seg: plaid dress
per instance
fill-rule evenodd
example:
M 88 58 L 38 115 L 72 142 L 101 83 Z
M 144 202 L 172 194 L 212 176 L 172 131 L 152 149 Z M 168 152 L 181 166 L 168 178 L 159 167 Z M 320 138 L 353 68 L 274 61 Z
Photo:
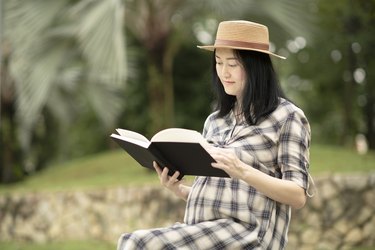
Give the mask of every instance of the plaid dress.
M 184 223 L 177 223 L 170 227 L 135 231 L 121 236 L 118 243 L 118 250 L 131 249 L 231 249 L 285 249 L 287 242 L 287 235 L 291 214 L 291 207 L 274 201 L 239 179 L 210 177 L 196 177 L 187 200 Z M 293 181 L 306 190 L 308 189 L 309 148 L 310 140 L 310 128 L 304 113 L 298 108 L 282 98 L 276 110 L 254 126 L 250 126 L 245 123 L 237 123 L 233 112 L 222 118 L 218 118 L 216 113 L 210 114 L 205 123 L 203 134 L 208 141 L 216 146 L 233 150 L 242 161 L 255 168 L 267 174 L 277 178 Z

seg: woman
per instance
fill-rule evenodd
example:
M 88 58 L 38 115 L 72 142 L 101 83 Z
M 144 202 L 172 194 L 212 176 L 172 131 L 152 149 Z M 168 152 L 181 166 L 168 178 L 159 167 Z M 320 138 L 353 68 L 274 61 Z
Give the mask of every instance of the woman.
M 212 166 L 224 170 L 232 178 L 206 177 L 197 177 L 191 187 L 177 179 L 179 172 L 169 177 L 167 168 L 161 169 L 158 165 L 153 163 L 162 185 L 187 202 L 183 224 L 176 224 L 171 227 L 136 231 L 130 234 L 125 234 L 119 239 L 118 249 L 285 249 L 287 242 L 287 234 L 290 220 L 291 208 L 301 208 L 305 205 L 308 186 L 310 128 L 303 111 L 284 98 L 271 62 L 270 55 L 283 58 L 270 52 L 267 27 L 256 23 L 244 21 L 226 21 L 219 24 L 215 45 L 198 47 L 214 51 L 214 60 L 213 81 L 218 97 L 218 109 L 208 117 L 204 126 L 203 135 L 212 146 L 209 152 L 216 161 Z

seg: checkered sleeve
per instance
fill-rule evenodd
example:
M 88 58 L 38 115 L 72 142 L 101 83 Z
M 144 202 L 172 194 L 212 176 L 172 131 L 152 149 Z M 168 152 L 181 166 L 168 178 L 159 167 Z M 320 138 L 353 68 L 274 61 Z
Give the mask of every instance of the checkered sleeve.
M 281 169 L 283 179 L 290 180 L 307 190 L 308 188 L 309 151 L 311 136 L 311 131 L 307 119 L 301 110 L 293 111 L 288 115 L 284 124 L 280 131 L 278 155 L 278 163 Z

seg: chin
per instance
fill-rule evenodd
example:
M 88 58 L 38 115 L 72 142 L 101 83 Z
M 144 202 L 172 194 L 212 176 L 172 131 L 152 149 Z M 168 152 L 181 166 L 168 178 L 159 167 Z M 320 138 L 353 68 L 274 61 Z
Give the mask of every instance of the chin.
M 236 96 L 236 94 L 232 91 L 225 90 L 225 93 L 228 95 L 232 96 Z

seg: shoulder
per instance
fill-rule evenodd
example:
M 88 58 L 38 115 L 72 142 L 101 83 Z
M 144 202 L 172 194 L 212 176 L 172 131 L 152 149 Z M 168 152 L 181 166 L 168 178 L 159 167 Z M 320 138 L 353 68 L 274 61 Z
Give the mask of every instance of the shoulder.
M 207 120 L 214 120 L 219 118 L 218 113 L 219 115 L 219 111 L 217 110 L 213 112 L 207 117 L 206 121 Z
M 280 127 L 284 127 L 284 129 L 293 129 L 297 130 L 302 129 L 306 131 L 310 134 L 310 127 L 309 122 L 305 114 L 302 109 L 296 106 L 296 105 L 289 101 L 281 98 L 280 101 L 278 108 L 273 112 L 272 116 L 280 123 Z
M 287 120 L 293 118 L 306 120 L 307 123 L 307 119 L 306 116 L 303 111 L 303 110 L 298 107 L 294 104 L 286 99 L 280 98 L 280 102 L 278 106 L 272 114 L 271 112 L 271 116 L 280 121 Z
M 298 128 L 298 130 L 302 129 L 308 131 L 310 134 L 310 126 L 307 118 L 302 109 L 301 109 L 294 104 L 292 102 L 282 98 L 280 98 L 279 104 L 275 110 L 270 114 L 261 122 L 260 126 L 273 127 L 274 130 L 280 132 L 284 130 L 289 130 Z
M 218 119 L 222 119 L 218 116 L 219 111 L 215 111 L 209 115 L 206 119 L 204 124 L 204 128 L 208 128 L 210 125 L 212 123 L 218 120 Z

